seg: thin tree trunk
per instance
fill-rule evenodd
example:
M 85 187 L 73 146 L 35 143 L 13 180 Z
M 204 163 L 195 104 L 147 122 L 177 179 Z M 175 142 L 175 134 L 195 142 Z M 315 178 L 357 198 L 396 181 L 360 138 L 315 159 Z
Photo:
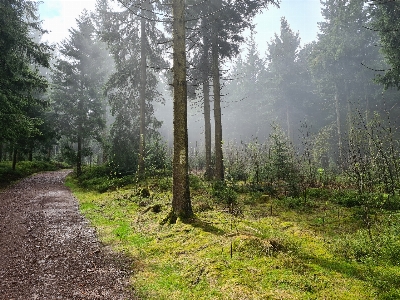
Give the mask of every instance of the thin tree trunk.
M 205 147 L 206 169 L 205 176 L 209 181 L 212 177 L 212 173 L 211 152 L 211 132 L 210 109 L 210 104 L 209 81 L 209 59 L 208 61 L 209 45 L 208 38 L 204 29 L 203 36 L 203 67 L 202 65 L 203 71 L 203 85 L 204 107 L 205 134 Z
M 145 109 L 146 101 L 145 103 L 146 94 L 145 96 L 146 90 L 146 47 L 145 24 L 145 20 L 143 16 L 141 19 L 141 62 L 140 75 L 141 79 L 140 82 L 140 133 L 139 156 L 139 160 L 138 173 L 140 178 L 145 178 Z M 144 10 L 142 7 L 142 15 L 144 15 Z M 142 2 L 142 6 L 144 5 Z
M 338 89 L 336 83 L 335 85 L 335 96 L 334 102 L 335 100 L 336 121 L 337 130 L 338 140 L 338 160 L 340 167 L 342 164 L 342 140 L 341 131 L 340 112 L 339 102 Z
M 81 128 L 79 128 L 79 131 L 77 139 L 77 155 L 76 159 L 77 167 L 77 176 L 79 177 L 82 173 L 82 143 Z
M 9 159 L 7 160 L 12 161 L 13 159 L 13 157 L 14 147 L 11 146 L 11 142 L 9 145 L 8 157 Z
M 3 144 L 4 143 L 0 142 L 0 163 L 3 159 Z
M 213 82 L 214 104 L 214 110 L 215 132 L 215 179 L 223 181 L 224 179 L 223 155 L 222 148 L 222 125 L 221 116 L 220 93 L 220 88 L 219 65 L 218 40 L 217 33 L 215 32 L 213 33 L 212 52 Z
M 187 92 L 186 69 L 185 34 L 185 0 L 173 0 L 173 76 L 174 98 L 174 146 L 173 169 L 173 193 L 171 222 L 173 222 L 178 218 L 186 219 L 193 215 L 190 197 L 188 169 L 188 143 L 187 120 Z
M 344 92 L 347 98 L 346 104 L 347 106 L 347 117 L 348 127 L 347 125 L 348 131 L 348 135 L 347 133 L 348 139 L 348 146 L 350 150 L 352 146 L 351 143 L 353 132 L 353 118 L 351 108 L 351 104 L 347 86 L 347 83 L 345 79 L 344 84 Z
M 30 147 L 29 151 L 29 155 L 28 159 L 31 163 L 33 160 L 33 147 L 34 146 Z
M 17 154 L 18 152 L 16 147 L 14 146 L 12 153 L 12 170 L 15 170 L 16 168 L 17 158 Z
M 369 123 L 369 98 L 367 94 L 366 88 L 364 88 L 364 96 L 366 104 L 365 113 L 365 123 L 368 129 L 368 152 L 371 153 L 372 145 L 372 140 L 370 128 Z
M 288 101 L 286 101 L 286 115 L 287 131 L 288 138 L 291 142 L 292 141 L 292 137 L 290 121 L 290 110 Z

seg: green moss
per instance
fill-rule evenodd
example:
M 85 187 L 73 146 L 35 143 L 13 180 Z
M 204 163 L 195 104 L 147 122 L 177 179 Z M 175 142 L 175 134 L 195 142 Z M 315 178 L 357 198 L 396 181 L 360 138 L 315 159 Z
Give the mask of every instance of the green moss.
M 214 198 L 203 188 L 207 183 L 197 182 L 192 200 L 196 215 L 190 222 L 159 225 L 170 210 L 171 194 L 164 186 L 166 181 L 149 180 L 147 183 L 151 190 L 151 197 L 143 199 L 135 194 L 139 186 L 127 187 L 105 193 L 80 189 L 70 177 L 68 183 L 79 200 L 81 210 L 96 228 L 102 241 L 110 245 L 117 251 L 122 251 L 135 260 L 132 283 L 139 296 L 145 299 L 354 299 L 354 295 L 364 299 L 395 299 L 399 292 L 399 269 L 397 265 L 384 265 L 377 262 L 358 261 L 348 257 L 338 250 L 338 238 L 354 239 L 361 225 L 351 218 L 353 208 L 346 208 L 334 203 L 320 199 L 326 192 L 313 191 L 315 199 L 307 209 L 290 208 L 282 200 L 270 199 L 266 201 L 249 201 L 250 194 L 239 194 L 229 210 L 225 202 Z M 154 212 L 151 208 L 159 204 L 160 211 Z M 396 233 L 398 229 L 392 228 L 388 234 Z M 224 191 L 226 187 L 218 189 Z

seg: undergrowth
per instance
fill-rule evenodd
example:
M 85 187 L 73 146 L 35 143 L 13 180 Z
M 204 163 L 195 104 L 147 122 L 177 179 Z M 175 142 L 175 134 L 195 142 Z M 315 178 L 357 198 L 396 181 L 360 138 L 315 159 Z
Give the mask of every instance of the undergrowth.
M 28 176 L 35 173 L 43 171 L 53 171 L 67 166 L 64 164 L 56 162 L 34 161 L 21 161 L 16 164 L 15 170 L 12 169 L 12 161 L 5 161 L 0 163 L 0 187 L 3 187 L 15 181 Z
M 132 258 L 134 274 L 130 281 L 140 297 L 145 299 L 400 299 L 400 272 L 399 215 L 394 211 L 387 211 L 380 207 L 375 211 L 367 211 L 370 219 L 375 221 L 369 227 L 365 226 L 365 214 L 361 213 L 363 206 L 353 201 L 357 195 L 350 191 L 310 188 L 306 197 L 284 196 L 277 197 L 256 189 L 243 189 L 242 184 L 226 184 L 207 182 L 196 176 L 191 176 L 191 193 L 195 218 L 185 223 L 179 221 L 173 225 L 168 224 L 161 225 L 171 209 L 171 177 L 166 177 L 137 182 L 128 177 L 116 190 L 107 188 L 106 192 L 100 193 L 96 182 L 84 181 L 69 176 L 67 183 L 79 200 L 81 210 L 96 228 L 101 241 Z M 103 181 L 110 180 L 110 177 L 100 175 Z

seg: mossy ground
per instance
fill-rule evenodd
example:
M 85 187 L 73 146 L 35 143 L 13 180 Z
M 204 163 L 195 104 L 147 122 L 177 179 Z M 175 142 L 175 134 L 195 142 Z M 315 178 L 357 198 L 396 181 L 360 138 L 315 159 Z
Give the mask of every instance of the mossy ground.
M 290 204 L 291 199 L 280 200 L 259 194 L 239 193 L 236 205 L 229 207 L 212 196 L 211 184 L 198 180 L 191 190 L 195 218 L 187 222 L 179 221 L 175 224 L 160 225 L 171 209 L 170 178 L 164 178 L 128 185 L 117 190 L 103 193 L 80 188 L 77 181 L 71 177 L 66 182 L 79 200 L 81 210 L 96 228 L 101 241 L 126 254 L 132 261 L 133 274 L 131 281 L 139 296 L 146 299 L 400 299 L 400 267 L 395 264 L 381 263 L 367 255 L 363 256 L 345 255 L 345 247 L 341 246 L 346 237 L 350 239 L 362 230 L 363 223 L 354 218 L 354 208 L 346 208 L 320 198 L 298 205 Z M 144 186 L 150 190 L 150 198 L 142 197 L 140 191 Z

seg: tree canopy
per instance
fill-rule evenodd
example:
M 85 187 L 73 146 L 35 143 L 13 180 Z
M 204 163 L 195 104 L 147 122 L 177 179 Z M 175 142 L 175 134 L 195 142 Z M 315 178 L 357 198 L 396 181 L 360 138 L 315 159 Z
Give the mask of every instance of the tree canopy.
M 52 95 L 53 109 L 57 117 L 57 126 L 61 134 L 67 137 L 70 143 L 77 143 L 76 163 L 79 175 L 81 171 L 82 157 L 84 152 L 83 143 L 87 146 L 90 139 L 95 139 L 100 141 L 102 129 L 105 127 L 104 110 L 102 88 L 106 79 L 107 72 L 105 63 L 105 54 L 102 48 L 103 46 L 96 35 L 95 28 L 88 13 L 84 12 L 77 21 L 78 29 L 70 29 L 70 37 L 62 42 L 59 49 L 61 55 L 55 64 L 52 77 L 53 85 Z M 89 149 L 86 146 L 86 153 Z
M 48 84 L 45 76 L 41 75 L 39 71 L 39 67 L 49 67 L 50 52 L 51 48 L 46 44 L 35 41 L 33 36 L 43 34 L 37 14 L 37 3 L 32 1 L 5 0 L 0 2 L 0 12 L 1 16 L 0 23 L 0 101 L 2 104 L 0 107 L 0 125 L 2 129 L 0 133 L 0 140 L 6 140 L 13 141 L 20 137 L 29 136 L 38 132 L 38 126 L 42 121 L 29 114 L 29 110 L 36 105 L 44 108 L 47 104 L 40 95 L 46 91 Z

